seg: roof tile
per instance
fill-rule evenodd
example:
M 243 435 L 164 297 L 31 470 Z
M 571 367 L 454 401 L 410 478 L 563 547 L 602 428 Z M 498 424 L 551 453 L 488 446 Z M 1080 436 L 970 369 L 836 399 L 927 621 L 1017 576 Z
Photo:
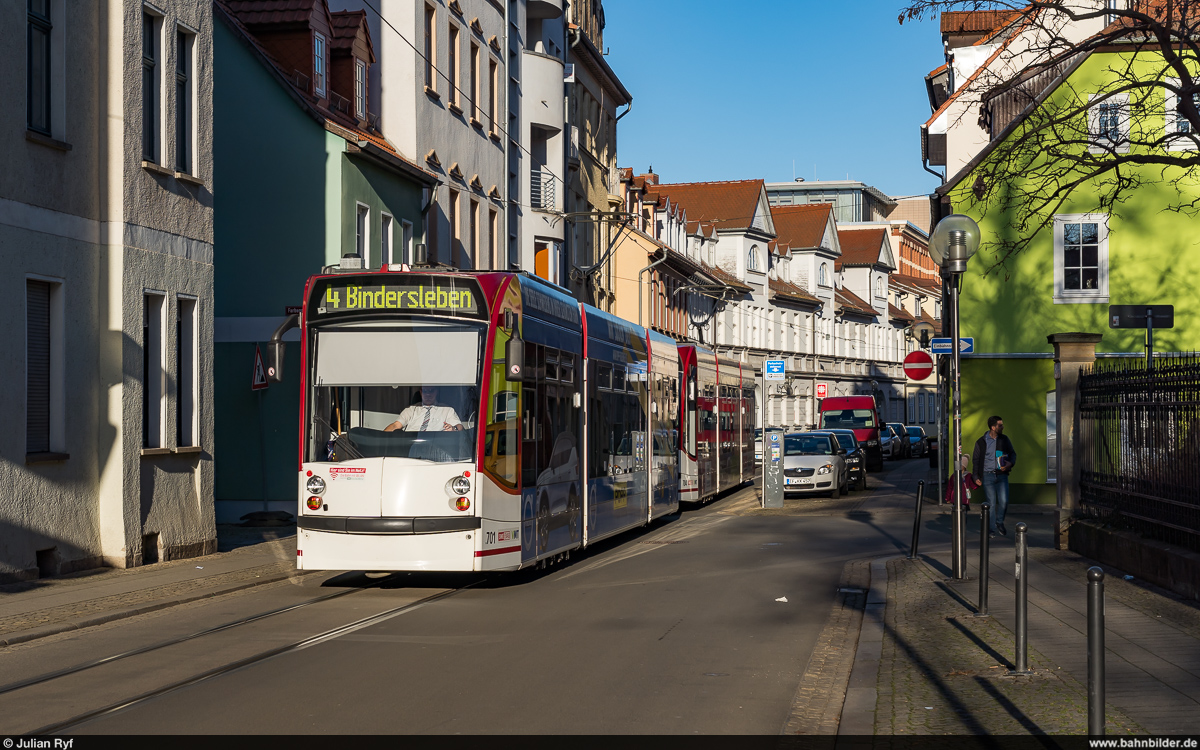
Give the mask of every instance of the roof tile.
M 818 203 L 802 205 L 772 207 L 772 217 L 778 238 L 781 242 L 785 242 L 794 249 L 818 248 L 824 236 L 833 204 Z
M 720 229 L 745 229 L 749 228 L 759 204 L 760 197 L 764 188 L 764 179 L 738 181 L 662 184 L 654 185 L 652 190 L 647 193 L 668 196 L 672 202 L 680 204 L 687 212 L 690 218 L 713 223 Z

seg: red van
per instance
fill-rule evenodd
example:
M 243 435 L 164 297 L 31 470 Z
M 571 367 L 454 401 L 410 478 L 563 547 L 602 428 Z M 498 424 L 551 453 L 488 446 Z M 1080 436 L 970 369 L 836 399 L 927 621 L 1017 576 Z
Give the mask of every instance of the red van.
M 869 471 L 878 471 L 883 469 L 883 460 L 880 436 L 881 423 L 876 408 L 875 399 L 871 396 L 858 396 L 830 397 L 822 400 L 820 406 L 819 429 L 853 429 L 856 438 L 864 447 L 866 458 L 866 466 Z

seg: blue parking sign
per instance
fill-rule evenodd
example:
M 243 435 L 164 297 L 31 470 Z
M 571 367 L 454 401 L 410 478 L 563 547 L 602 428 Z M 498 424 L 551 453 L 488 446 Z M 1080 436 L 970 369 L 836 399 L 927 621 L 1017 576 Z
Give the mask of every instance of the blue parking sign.
M 765 360 L 764 365 L 764 380 L 785 380 L 785 361 L 781 359 L 775 360 Z

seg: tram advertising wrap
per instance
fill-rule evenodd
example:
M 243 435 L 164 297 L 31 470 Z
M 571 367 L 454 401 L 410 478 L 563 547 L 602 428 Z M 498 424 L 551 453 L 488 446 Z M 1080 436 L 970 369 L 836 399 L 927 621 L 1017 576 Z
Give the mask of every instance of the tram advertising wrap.
M 675 512 L 682 500 L 701 501 L 753 477 L 753 374 L 697 346 L 677 347 L 675 341 L 575 301 L 565 291 L 525 274 L 357 272 L 317 275 L 308 281 L 302 318 L 302 388 L 297 561 L 300 569 L 448 571 L 514 570 L 534 565 Z

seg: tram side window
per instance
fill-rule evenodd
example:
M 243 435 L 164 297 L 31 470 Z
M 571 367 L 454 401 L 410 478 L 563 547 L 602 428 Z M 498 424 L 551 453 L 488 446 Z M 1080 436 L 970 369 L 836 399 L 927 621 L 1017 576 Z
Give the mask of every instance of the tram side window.
M 588 380 L 590 386 L 587 391 L 589 401 L 588 412 L 588 478 L 592 479 L 608 475 L 607 433 L 606 429 L 607 419 L 606 404 L 602 394 L 609 389 L 611 384 L 611 365 L 590 360 L 588 364 L 589 369 Z
M 522 405 L 523 409 L 522 424 L 522 484 L 527 487 L 536 486 L 539 462 L 539 444 L 542 439 L 543 425 L 541 419 L 541 405 L 538 392 L 544 388 L 544 382 L 538 379 L 531 383 L 524 384 L 522 390 Z M 537 376 L 543 371 L 545 354 L 543 348 L 539 345 L 527 343 L 525 347 L 526 367 Z

